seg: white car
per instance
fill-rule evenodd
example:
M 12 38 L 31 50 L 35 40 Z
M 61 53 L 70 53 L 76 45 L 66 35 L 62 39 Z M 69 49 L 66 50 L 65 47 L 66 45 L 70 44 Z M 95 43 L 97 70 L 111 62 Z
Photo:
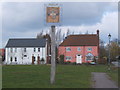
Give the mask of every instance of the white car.
M 90 62 L 91 65 L 95 65 L 96 63 L 93 61 Z

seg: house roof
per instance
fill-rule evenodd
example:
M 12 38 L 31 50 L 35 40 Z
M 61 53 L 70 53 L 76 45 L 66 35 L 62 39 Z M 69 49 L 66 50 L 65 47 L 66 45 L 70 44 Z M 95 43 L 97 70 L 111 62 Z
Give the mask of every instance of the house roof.
M 70 35 L 58 46 L 97 46 L 99 42 L 99 38 L 98 40 L 99 35 L 97 34 L 85 34 L 83 35 Z
M 7 43 L 6 47 L 45 47 L 46 43 L 46 39 L 44 38 L 36 39 L 38 38 L 20 38 L 16 39 L 9 39 Z

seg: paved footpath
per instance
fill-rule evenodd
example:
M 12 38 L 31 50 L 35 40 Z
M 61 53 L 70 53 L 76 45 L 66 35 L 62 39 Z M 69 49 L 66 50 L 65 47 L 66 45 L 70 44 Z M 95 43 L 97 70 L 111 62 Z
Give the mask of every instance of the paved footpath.
M 110 80 L 109 76 L 105 73 L 93 72 L 92 72 L 92 79 L 93 83 L 92 87 L 95 88 L 118 88 L 116 84 L 114 83 L 116 82 L 112 82 L 114 81 Z

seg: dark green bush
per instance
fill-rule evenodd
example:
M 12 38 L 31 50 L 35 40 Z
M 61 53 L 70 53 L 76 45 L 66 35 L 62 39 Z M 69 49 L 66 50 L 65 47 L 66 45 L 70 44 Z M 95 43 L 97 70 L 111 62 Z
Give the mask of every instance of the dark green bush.
M 60 57 L 58 58 L 60 58 L 59 62 L 60 64 L 64 64 L 64 55 L 60 55 Z

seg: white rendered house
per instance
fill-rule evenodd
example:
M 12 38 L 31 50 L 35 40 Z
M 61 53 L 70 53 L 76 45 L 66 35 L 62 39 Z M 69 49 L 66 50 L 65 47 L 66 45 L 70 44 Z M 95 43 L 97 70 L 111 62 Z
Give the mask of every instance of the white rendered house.
M 45 38 L 38 39 L 36 38 L 29 38 L 25 39 L 9 39 L 9 40 L 5 48 L 5 60 L 4 64 L 13 64 L 11 65 L 18 64 L 24 64 L 22 65 L 30 64 L 46 64 L 47 62 L 47 43 Z

